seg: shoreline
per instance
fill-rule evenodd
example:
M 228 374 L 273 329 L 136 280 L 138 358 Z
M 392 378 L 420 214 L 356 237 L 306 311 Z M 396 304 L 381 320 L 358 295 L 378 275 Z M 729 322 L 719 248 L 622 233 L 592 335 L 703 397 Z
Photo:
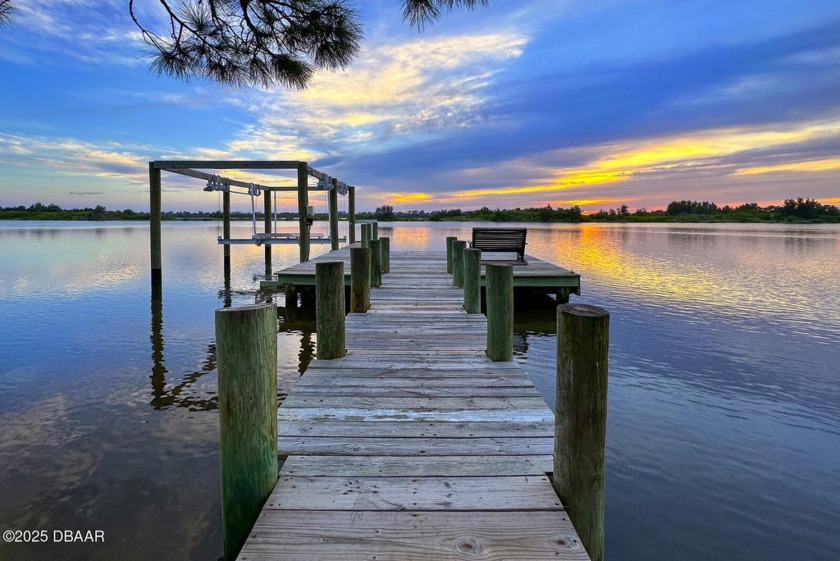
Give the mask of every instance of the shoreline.
M 641 224 L 660 223 L 733 224 L 840 224 L 840 217 L 833 219 L 826 218 L 804 219 L 797 218 L 775 219 L 734 219 L 687 215 L 672 217 L 626 217 L 610 219 L 592 219 L 584 217 L 579 220 L 498 220 L 460 217 L 456 218 L 431 219 L 427 218 L 419 219 L 394 218 L 386 219 L 377 219 L 381 222 L 406 223 L 437 222 L 496 224 L 502 225 L 508 223 L 550 224 L 611 223 Z M 77 217 L 34 216 L 30 217 L 19 216 L 7 217 L 0 212 L 0 221 L 24 221 L 28 222 L 45 221 L 78 222 L 148 222 L 148 216 L 134 217 L 105 217 L 99 218 Z M 173 218 L 163 217 L 161 222 L 213 222 L 221 219 L 221 217 L 177 217 Z M 238 218 L 231 217 L 231 222 L 250 222 L 251 216 Z M 279 222 L 294 223 L 296 219 L 278 218 Z M 315 221 L 327 221 L 326 215 L 316 215 Z M 376 220 L 376 218 L 364 218 L 357 215 L 357 219 Z M 258 213 L 257 220 L 262 221 L 264 216 Z

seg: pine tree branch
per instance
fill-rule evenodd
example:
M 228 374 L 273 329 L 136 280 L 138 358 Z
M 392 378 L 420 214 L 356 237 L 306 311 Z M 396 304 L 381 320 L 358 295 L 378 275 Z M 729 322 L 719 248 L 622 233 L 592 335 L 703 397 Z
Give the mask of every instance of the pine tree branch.
M 159 0 L 169 29 L 167 34 L 156 32 L 143 24 L 135 10 L 135 0 L 129 0 L 129 10 L 146 43 L 152 47 L 153 57 L 152 68 L 155 72 L 186 79 L 199 77 L 235 86 L 259 85 L 269 87 L 279 84 L 295 88 L 304 88 L 315 70 L 346 68 L 359 52 L 363 35 L 358 15 L 347 0 Z M 443 13 L 457 7 L 469 9 L 489 5 L 489 0 L 403 0 L 403 18 L 418 29 L 439 19 Z

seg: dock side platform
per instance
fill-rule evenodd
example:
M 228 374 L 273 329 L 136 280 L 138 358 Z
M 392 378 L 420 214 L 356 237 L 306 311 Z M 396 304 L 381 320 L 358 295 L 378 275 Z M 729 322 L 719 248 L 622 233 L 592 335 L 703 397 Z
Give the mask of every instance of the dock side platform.
M 486 320 L 483 314 L 465 314 L 462 290 L 453 287 L 443 252 L 393 252 L 390 273 L 382 276 L 382 286 L 371 290 L 371 310 L 346 316 L 347 356 L 335 360 L 313 360 L 278 411 L 278 451 L 285 459 L 279 478 L 238 558 L 246 561 L 278 559 L 363 561 L 495 560 L 585 560 L 589 558 L 547 475 L 552 471 L 554 415 L 522 369 L 514 362 L 491 362 L 486 356 Z M 311 261 L 280 273 L 281 282 L 311 266 Z M 338 250 L 318 259 L 349 258 L 349 250 Z
M 514 275 L 514 289 L 519 290 L 532 290 L 562 294 L 566 299 L 570 293 L 580 295 L 580 274 L 526 254 L 526 264 L 518 264 L 513 267 Z M 343 261 L 345 266 L 345 285 L 350 287 L 350 247 L 357 247 L 361 244 L 357 242 L 338 250 L 334 250 L 308 261 L 291 266 L 278 272 L 277 279 L 260 281 L 261 290 L 281 290 L 287 286 L 315 286 L 315 264 L 320 261 Z M 422 252 L 407 252 L 404 265 L 410 266 L 409 260 L 417 260 L 421 263 L 431 256 L 441 257 L 442 253 L 430 251 Z M 494 262 L 512 263 L 512 260 L 497 260 L 483 257 L 480 282 L 482 287 L 486 286 L 485 271 L 485 264 Z

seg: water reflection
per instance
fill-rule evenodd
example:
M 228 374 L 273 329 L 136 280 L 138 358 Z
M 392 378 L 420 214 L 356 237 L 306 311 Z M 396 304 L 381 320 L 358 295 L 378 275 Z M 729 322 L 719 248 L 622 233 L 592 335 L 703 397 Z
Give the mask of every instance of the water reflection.
M 286 301 L 284 306 L 278 306 L 278 312 L 280 316 L 279 333 L 287 335 L 297 337 L 298 344 L 295 355 L 297 359 L 296 371 L 299 375 L 303 373 L 315 356 L 317 336 L 315 332 L 316 322 L 314 307 L 301 305 L 296 299 Z
M 165 380 L 167 371 L 164 365 L 163 313 L 162 290 L 159 283 L 153 283 L 151 301 L 151 332 L 152 360 L 153 364 L 151 377 L 152 391 L 152 405 L 155 406 L 155 402 L 165 394 L 165 388 L 166 384 Z
M 192 391 L 202 377 L 216 372 L 217 360 L 215 341 L 208 343 L 202 356 L 199 368 L 182 375 L 177 383 L 167 380 L 168 370 L 165 365 L 164 315 L 163 297 L 160 284 L 152 283 L 151 308 L 151 390 L 149 403 L 154 410 L 164 410 L 175 407 L 184 408 L 192 412 L 218 410 L 218 397 L 214 391 L 204 388 L 198 391 Z M 288 306 L 278 306 L 278 398 L 281 403 L 300 376 L 314 358 L 316 350 L 315 317 L 313 308 L 290 302 Z M 218 291 L 226 307 L 231 307 L 234 296 L 240 301 L 247 299 L 256 302 L 270 302 L 275 298 L 275 294 L 258 291 L 234 291 L 229 289 Z
M 717 225 L 692 226 L 670 225 L 611 225 L 585 224 L 572 227 L 529 228 L 529 253 L 584 273 L 582 289 L 585 295 L 590 286 L 613 299 L 644 299 L 671 310 L 678 309 L 701 313 L 712 312 L 736 323 L 745 318 L 755 319 L 759 317 L 781 323 L 826 343 L 828 334 L 817 326 L 835 322 L 840 311 L 840 295 L 832 288 L 840 271 L 837 262 L 826 261 L 826 255 L 836 254 L 840 238 L 836 228 L 724 227 Z
M 168 383 L 166 377 L 168 371 L 165 366 L 163 326 L 163 303 L 162 292 L 159 284 L 153 283 L 151 302 L 151 334 L 150 339 L 152 348 L 151 399 L 149 403 L 156 410 L 163 410 L 172 407 L 182 407 L 192 411 L 209 411 L 218 409 L 218 397 L 212 393 L 208 395 L 193 396 L 184 392 L 189 389 L 203 376 L 216 371 L 216 347 L 214 341 L 208 344 L 199 369 L 185 375 L 178 384 Z
M 607 553 L 610 558 L 647 560 L 729 558 L 745 560 L 840 559 L 840 545 L 833 535 L 840 522 L 840 396 L 835 355 L 840 336 L 840 231 L 839 227 L 680 225 L 528 225 L 528 253 L 581 273 L 584 301 L 603 306 L 612 313 L 608 444 Z M 90 559 L 137 558 L 205 559 L 218 557 L 220 534 L 217 489 L 218 477 L 218 432 L 213 309 L 266 299 L 255 290 L 254 276 L 264 274 L 264 248 L 232 247 L 230 276 L 226 276 L 213 224 L 164 224 L 164 291 L 148 295 L 148 232 L 144 226 L 89 228 L 63 222 L 53 227 L 15 229 L 0 223 L 4 259 L 0 275 L 0 305 L 7 322 L 0 322 L 0 466 L 0 522 L 7 527 L 80 525 L 105 528 L 115 539 L 90 555 Z M 556 339 L 553 301 L 531 308 L 515 307 L 515 355 L 547 401 L 553 401 Z M 281 307 L 278 328 L 278 395 L 283 399 L 315 355 L 314 315 L 309 307 Z M 472 223 L 381 224 L 379 231 L 392 237 L 392 250 L 443 250 L 447 235 L 469 238 Z M 14 559 L 67 559 L 67 550 L 15 550 Z M 297 246 L 273 247 L 274 270 L 297 262 Z M 313 245 L 313 255 L 328 248 Z

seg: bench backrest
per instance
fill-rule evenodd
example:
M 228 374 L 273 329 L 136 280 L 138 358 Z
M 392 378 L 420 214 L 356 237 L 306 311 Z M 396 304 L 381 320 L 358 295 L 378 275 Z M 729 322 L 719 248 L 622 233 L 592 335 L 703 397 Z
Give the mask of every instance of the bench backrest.
M 495 250 L 500 251 L 523 251 L 526 243 L 527 228 L 473 228 L 472 233 L 472 247 L 491 251 Z

